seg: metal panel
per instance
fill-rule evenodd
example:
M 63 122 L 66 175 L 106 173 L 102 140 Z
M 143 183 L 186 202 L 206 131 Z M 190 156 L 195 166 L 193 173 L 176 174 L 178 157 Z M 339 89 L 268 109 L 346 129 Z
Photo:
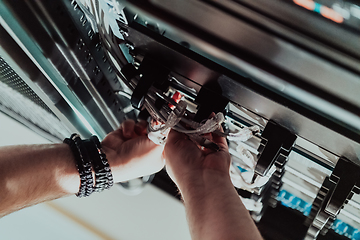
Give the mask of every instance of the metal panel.
M 191 49 L 241 75 L 248 76 L 255 82 L 295 102 L 320 113 L 327 118 L 359 133 L 359 100 L 357 96 L 360 89 L 359 76 L 348 70 L 286 41 L 259 29 L 255 26 L 225 13 L 202 2 L 196 1 L 153 1 L 149 2 L 135 1 L 130 1 L 139 11 L 147 14 L 157 20 L 166 31 L 164 35 L 172 37 L 176 41 L 180 40 L 188 42 Z

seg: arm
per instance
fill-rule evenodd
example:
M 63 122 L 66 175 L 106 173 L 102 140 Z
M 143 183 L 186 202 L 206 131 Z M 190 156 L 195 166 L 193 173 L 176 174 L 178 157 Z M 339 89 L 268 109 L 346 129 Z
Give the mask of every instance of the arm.
M 212 140 L 219 145 L 221 150 L 217 152 L 213 152 L 207 149 L 201 150 L 183 134 L 173 131 L 169 135 L 165 150 L 166 165 L 170 175 L 177 184 L 182 195 L 186 210 L 191 234 L 193 239 L 262 239 L 260 234 L 256 227 L 247 210 L 243 205 L 231 182 L 229 174 L 230 157 L 225 139 L 214 136 Z
M 38 203 L 70 195 L 78 192 L 80 181 L 79 174 L 76 168 L 72 153 L 68 144 L 51 144 L 45 145 L 12 146 L 0 148 L 0 217 L 4 216 L 15 211 Z M 156 145 L 147 139 L 145 125 L 140 124 L 136 124 L 132 121 L 125 121 L 119 129 L 109 134 L 102 143 L 102 145 L 112 171 L 115 182 L 124 181 L 138 177 L 151 174 L 160 170 L 164 164 L 161 158 L 162 147 Z

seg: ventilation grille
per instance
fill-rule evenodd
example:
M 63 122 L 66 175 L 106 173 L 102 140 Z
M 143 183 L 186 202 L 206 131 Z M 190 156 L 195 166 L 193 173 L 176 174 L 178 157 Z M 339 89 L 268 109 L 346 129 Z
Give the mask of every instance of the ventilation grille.
M 48 107 L 38 96 L 18 75 L 0 56 L 0 81 L 4 83 L 33 102 L 44 109 L 45 110 L 50 113 L 53 114 L 51 110 Z
M 60 140 L 71 134 L 68 129 L 53 113 L 50 109 L 36 94 L 16 73 L 0 56 L 0 110 L 6 113 L 11 112 L 11 116 L 15 118 L 22 123 L 26 125 L 31 129 L 35 130 L 34 126 L 43 132 L 45 132 Z

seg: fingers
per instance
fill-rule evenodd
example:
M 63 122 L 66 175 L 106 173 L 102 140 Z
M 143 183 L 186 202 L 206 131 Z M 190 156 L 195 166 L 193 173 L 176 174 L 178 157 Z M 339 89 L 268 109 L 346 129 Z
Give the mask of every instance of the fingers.
M 106 138 L 104 139 L 103 143 L 114 148 L 117 146 L 119 146 L 125 141 L 135 138 L 139 136 L 145 136 L 146 134 L 147 121 L 141 121 L 137 123 L 136 124 L 134 120 L 129 119 L 124 121 L 118 129 L 108 134 Z
M 147 134 L 147 125 L 148 125 L 147 121 L 141 120 L 139 122 L 135 123 L 135 121 L 130 119 L 125 121 L 121 124 L 120 130 L 121 128 L 122 130 L 122 135 L 126 138 L 133 138 L 137 136 L 142 136 Z
M 146 135 L 147 134 L 147 130 L 148 122 L 144 120 L 141 120 L 135 124 L 135 133 L 140 136 Z
M 228 146 L 226 140 L 227 139 L 223 137 L 216 134 L 211 134 L 211 138 L 207 137 L 206 138 L 212 141 L 218 145 L 221 149 L 221 150 L 225 150 L 228 151 Z M 212 112 L 209 117 L 210 118 L 214 117 L 216 113 Z M 224 132 L 222 126 L 221 128 L 220 126 L 219 131 Z
M 122 123 L 120 128 L 122 129 L 123 136 L 126 138 L 131 138 L 133 135 L 135 127 L 135 121 L 133 120 L 127 120 Z
M 123 138 L 121 137 L 122 133 L 121 134 L 121 129 L 119 129 L 115 131 L 108 134 L 104 139 L 101 144 L 103 146 L 105 146 L 112 149 L 116 149 L 119 145 L 120 147 L 123 142 L 124 142 Z
M 227 143 L 226 138 L 216 134 L 212 134 L 212 138 L 213 142 L 217 144 L 222 150 L 224 150 L 228 151 L 228 147 Z M 219 131 L 224 132 L 221 126 L 219 130 Z

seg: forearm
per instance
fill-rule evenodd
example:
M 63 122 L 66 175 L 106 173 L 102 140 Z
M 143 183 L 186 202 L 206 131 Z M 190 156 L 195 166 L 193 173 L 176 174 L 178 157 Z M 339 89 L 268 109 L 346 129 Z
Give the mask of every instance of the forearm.
M 254 239 L 262 239 L 246 208 L 243 205 L 231 182 L 229 177 L 219 176 L 210 172 L 199 176 L 202 180 L 197 179 L 186 184 L 182 184 L 180 189 L 183 196 L 191 233 L 194 240 L 205 239 L 245 239 L 249 240 Z
M 80 179 L 73 153 L 69 145 L 65 144 L 55 144 L 51 145 L 39 145 L 17 146 L 6 147 L 0 148 L 0 217 L 25 207 L 46 201 L 77 193 L 80 186 Z M 161 155 L 163 148 L 155 145 L 143 134 L 137 134 L 134 129 L 135 125 L 134 121 L 125 121 L 126 125 L 111 133 L 104 139 L 101 145 L 109 164 L 115 182 L 126 181 L 135 178 L 154 173 L 163 168 L 164 164 Z M 124 129 L 131 134 L 126 137 L 123 136 Z M 94 170 L 92 168 L 94 181 L 96 181 Z M 133 127 L 125 126 L 129 124 Z M 146 127 L 142 129 L 146 132 Z
M 0 148 L 0 217 L 15 211 L 38 203 L 76 193 L 79 188 L 80 180 L 79 176 L 72 153 L 68 145 L 64 144 L 54 144 L 50 145 L 13 146 Z

